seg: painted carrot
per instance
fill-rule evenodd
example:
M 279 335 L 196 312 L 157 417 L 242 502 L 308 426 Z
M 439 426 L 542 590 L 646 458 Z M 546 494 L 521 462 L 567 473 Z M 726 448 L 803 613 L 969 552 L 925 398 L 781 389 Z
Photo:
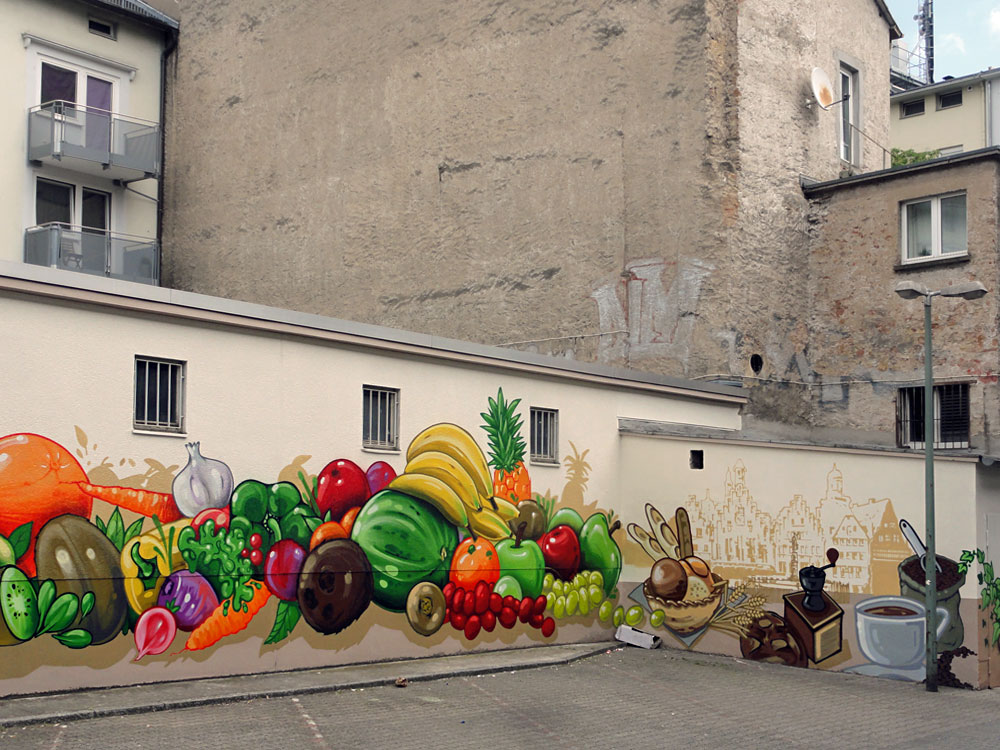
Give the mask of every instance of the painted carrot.
M 249 585 L 257 588 L 243 611 L 232 606 L 232 600 L 228 599 L 218 606 L 204 622 L 191 632 L 184 649 L 190 651 L 203 649 L 213 645 L 226 636 L 234 634 L 246 628 L 254 616 L 266 603 L 271 595 L 269 590 L 260 582 L 253 582 Z
M 82 492 L 91 497 L 148 517 L 157 516 L 163 524 L 179 520 L 184 517 L 176 506 L 173 495 L 144 490 L 122 487 L 112 487 L 92 485 L 86 482 L 80 482 L 78 486 Z

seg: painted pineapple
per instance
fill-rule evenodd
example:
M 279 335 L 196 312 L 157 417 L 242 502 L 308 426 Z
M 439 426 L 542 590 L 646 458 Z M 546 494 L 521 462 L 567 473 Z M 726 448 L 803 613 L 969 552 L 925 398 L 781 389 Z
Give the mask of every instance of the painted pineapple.
M 515 503 L 532 498 L 530 477 L 523 461 L 526 447 L 525 442 L 521 434 L 521 416 L 514 412 L 521 399 L 515 399 L 509 402 L 505 401 L 501 388 L 496 399 L 489 398 L 489 412 L 480 413 L 486 423 L 482 426 L 488 434 L 489 464 L 494 468 L 493 489 L 495 495 Z
M 591 466 L 585 459 L 590 449 L 585 449 L 581 455 L 571 440 L 569 444 L 573 451 L 573 456 L 568 456 L 563 459 L 567 469 L 567 481 L 562 491 L 561 501 L 575 508 L 582 508 L 584 504 L 584 491 L 587 485 L 589 473 Z

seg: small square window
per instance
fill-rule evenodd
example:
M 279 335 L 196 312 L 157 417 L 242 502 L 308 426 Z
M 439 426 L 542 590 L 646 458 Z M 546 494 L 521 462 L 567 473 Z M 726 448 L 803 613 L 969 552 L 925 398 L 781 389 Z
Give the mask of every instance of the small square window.
M 907 102 L 903 102 L 900 106 L 900 117 L 904 118 L 924 114 L 925 110 L 925 100 L 923 98 Z
M 133 428 L 138 430 L 162 432 L 180 433 L 184 432 L 184 384 L 186 363 L 180 361 L 160 359 L 136 355 L 135 360 L 135 394 Z
M 952 383 L 933 386 L 934 406 L 933 428 L 934 432 L 934 448 L 968 448 L 970 438 L 969 383 Z M 924 449 L 924 414 L 924 387 L 906 387 L 898 391 L 896 425 L 898 446 L 917 449 Z
M 366 448 L 399 451 L 399 423 L 400 393 L 398 389 L 367 385 L 363 385 L 363 447 Z
M 558 463 L 558 410 L 530 407 L 530 461 L 544 463 Z
M 942 109 L 961 106 L 963 102 L 963 94 L 962 90 L 958 90 L 951 92 L 943 93 L 938 96 L 938 108 Z
M 925 198 L 901 204 L 901 243 L 903 264 L 942 257 L 967 254 L 966 193 L 955 194 Z
M 89 31 L 94 34 L 106 37 L 110 39 L 115 40 L 117 36 L 117 27 L 114 23 L 91 17 L 88 21 Z

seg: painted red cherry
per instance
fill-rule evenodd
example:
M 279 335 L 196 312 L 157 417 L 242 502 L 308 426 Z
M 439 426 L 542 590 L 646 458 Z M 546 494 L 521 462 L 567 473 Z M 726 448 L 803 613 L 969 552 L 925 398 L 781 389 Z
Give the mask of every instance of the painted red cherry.
M 338 459 L 331 462 L 320 472 L 317 482 L 317 504 L 321 513 L 332 512 L 332 518 L 339 519 L 351 508 L 363 506 L 371 494 L 365 472 L 355 463 L 347 459 Z

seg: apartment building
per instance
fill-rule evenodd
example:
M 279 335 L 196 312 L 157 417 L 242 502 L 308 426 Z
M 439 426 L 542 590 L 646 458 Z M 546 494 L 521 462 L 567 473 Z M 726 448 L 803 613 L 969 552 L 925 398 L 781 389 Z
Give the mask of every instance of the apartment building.
M 1 85 L 7 92 L 0 122 L 0 183 L 4 198 L 0 212 L 0 259 L 158 285 L 160 276 L 159 212 L 162 169 L 162 97 L 165 60 L 175 42 L 178 23 L 140 0 L 1 0 L 4 31 L 0 37 L 0 57 L 8 74 Z
M 956 78 L 949 78 L 937 83 L 895 93 L 891 96 L 890 129 L 890 142 L 894 148 L 919 152 L 934 152 L 940 157 L 1000 145 L 1000 69 L 991 68 L 984 71 Z

